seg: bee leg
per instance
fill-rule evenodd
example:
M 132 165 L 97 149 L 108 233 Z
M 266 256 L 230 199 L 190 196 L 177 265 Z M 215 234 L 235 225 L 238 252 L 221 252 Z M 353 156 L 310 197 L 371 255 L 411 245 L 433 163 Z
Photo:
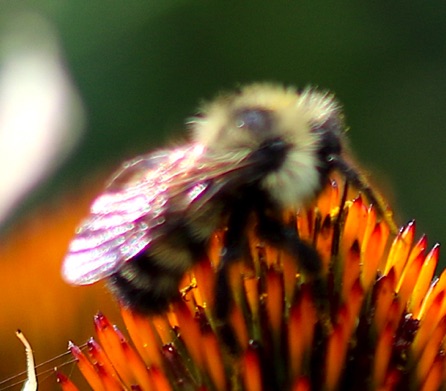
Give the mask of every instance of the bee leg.
M 224 244 L 219 264 L 216 275 L 215 299 L 214 314 L 220 326 L 220 334 L 226 345 L 233 354 L 238 354 L 239 347 L 234 332 L 227 321 L 233 303 L 233 299 L 229 277 L 229 269 L 232 264 L 244 258 L 249 251 L 248 243 L 245 231 L 251 208 L 244 203 L 240 203 L 239 207 L 234 207 L 229 218 L 227 229 L 224 239 Z
M 270 244 L 286 252 L 294 258 L 306 277 L 309 277 L 309 282 L 321 321 L 322 328 L 325 333 L 329 333 L 332 328 L 330 317 L 329 298 L 329 291 L 327 281 L 322 272 L 322 261 L 319 255 L 315 249 L 300 239 L 296 228 L 285 224 L 268 216 L 262 210 L 258 214 L 259 221 L 257 230 L 260 237 Z
M 285 251 L 297 259 L 296 260 L 300 267 L 310 276 L 318 276 L 322 270 L 322 262 L 319 255 L 315 249 L 308 244 L 301 240 L 295 227 L 289 226 L 267 215 L 261 211 L 258 214 L 258 224 L 257 231 L 260 237 L 273 246 Z
M 223 249 L 221 254 L 219 266 L 217 271 L 216 302 L 215 314 L 218 319 L 225 319 L 229 311 L 231 303 L 230 285 L 228 279 L 228 269 L 231 264 L 244 258 L 249 251 L 248 243 L 245 230 L 247 225 L 248 217 L 250 213 L 250 209 L 244 202 L 233 208 L 228 221 L 227 230 L 224 237 Z

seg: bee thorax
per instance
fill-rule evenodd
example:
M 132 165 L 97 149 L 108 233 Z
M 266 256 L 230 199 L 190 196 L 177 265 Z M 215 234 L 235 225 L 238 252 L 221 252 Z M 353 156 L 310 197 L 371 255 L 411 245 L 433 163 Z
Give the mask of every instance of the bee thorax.
M 280 169 L 267 174 L 261 182 L 261 186 L 281 208 L 298 207 L 305 203 L 316 195 L 320 189 L 321 185 L 320 173 L 317 168 L 317 163 L 313 153 L 304 153 L 300 151 L 289 150 Z

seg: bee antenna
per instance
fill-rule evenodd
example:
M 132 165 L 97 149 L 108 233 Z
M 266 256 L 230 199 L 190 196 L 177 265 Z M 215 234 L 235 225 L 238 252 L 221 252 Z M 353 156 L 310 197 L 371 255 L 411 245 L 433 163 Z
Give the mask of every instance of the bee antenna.
M 396 235 L 399 231 L 398 227 L 394 220 L 392 211 L 389 209 L 387 204 L 383 197 L 375 190 L 369 184 L 365 176 L 355 169 L 339 156 L 335 156 L 331 155 L 330 160 L 332 166 L 340 171 L 345 176 L 345 180 L 352 184 L 352 185 L 365 194 L 370 203 L 376 206 L 377 210 L 380 215 L 388 225 L 392 234 Z

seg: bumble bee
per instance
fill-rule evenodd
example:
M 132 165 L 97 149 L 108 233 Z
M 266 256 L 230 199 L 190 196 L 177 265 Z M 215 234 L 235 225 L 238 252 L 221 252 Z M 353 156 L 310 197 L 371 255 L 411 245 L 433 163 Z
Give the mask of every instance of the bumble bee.
M 67 282 L 77 285 L 90 284 L 106 278 L 111 290 L 125 306 L 142 313 L 160 313 L 179 296 L 179 283 L 186 271 L 205 255 L 210 236 L 218 229 L 225 228 L 224 248 L 217 274 L 217 294 L 224 296 L 228 291 L 225 271 L 230 263 L 239 258 L 244 249 L 244 231 L 252 214 L 256 216 L 258 236 L 296 256 L 303 271 L 315 276 L 320 272 L 321 262 L 314 249 L 300 240 L 294 231 L 280 219 L 284 211 L 304 206 L 318 195 L 333 170 L 337 170 L 351 183 L 364 193 L 369 201 L 376 204 L 382 217 L 391 221 L 383 201 L 373 190 L 362 175 L 350 164 L 345 149 L 345 131 L 340 107 L 332 95 L 309 88 L 302 91 L 273 84 L 252 84 L 234 93 L 221 95 L 205 106 L 190 122 L 192 141 L 176 148 L 159 150 L 127 162 L 114 176 L 104 191 L 92 204 L 90 214 L 77 230 L 63 264 L 62 275 Z

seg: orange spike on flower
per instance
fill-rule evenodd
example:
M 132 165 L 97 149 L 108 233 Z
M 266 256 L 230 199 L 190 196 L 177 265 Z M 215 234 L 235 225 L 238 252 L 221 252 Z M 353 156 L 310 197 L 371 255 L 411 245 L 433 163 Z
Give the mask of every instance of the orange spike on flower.
M 325 362 L 325 377 L 324 388 L 328 391 L 335 390 L 337 386 L 344 365 L 344 361 L 347 347 L 345 344 L 346 331 L 342 323 L 335 325 L 331 334 L 328 339 L 327 350 Z
M 417 282 L 414 287 L 411 297 L 411 312 L 418 312 L 424 298 L 428 290 L 435 272 L 438 263 L 439 251 L 439 246 L 437 243 L 427 255 L 422 266 Z
M 168 320 L 166 313 L 165 315 L 153 316 L 149 318 L 153 326 L 153 328 L 161 341 L 161 346 L 166 345 L 174 341 L 174 333 L 171 326 L 175 326 L 178 324 L 171 325 Z
M 300 306 L 293 306 L 290 312 L 290 316 L 288 322 L 288 353 L 290 365 L 290 379 L 296 379 L 300 375 L 304 366 L 304 356 L 306 345 L 310 341 L 306 341 L 304 333 L 296 333 L 295 330 L 303 330 L 305 322 Z
M 399 383 L 401 380 L 401 376 L 400 372 L 396 369 L 392 369 L 390 370 L 389 370 L 385 377 L 384 383 L 379 389 L 379 391 L 393 391 L 398 387 Z
M 381 260 L 382 260 L 389 234 L 389 229 L 387 225 L 382 222 L 376 224 L 368 239 L 363 242 L 362 253 L 363 251 L 362 266 L 362 274 L 361 278 L 363 286 L 366 291 L 370 288 L 371 284 L 375 281 L 377 273 L 380 269 Z
M 315 235 L 315 247 L 321 259 L 322 263 L 322 275 L 326 276 L 330 269 L 332 259 L 332 255 L 334 231 L 334 227 L 333 222 L 331 216 L 325 216 L 321 221 L 321 225 L 316 227 Z
M 227 380 L 223 360 L 221 349 L 219 342 L 214 334 L 209 330 L 203 333 L 202 341 L 205 348 L 203 351 L 204 353 L 206 364 L 206 368 L 212 381 L 213 386 L 216 390 L 223 391 L 228 389 Z
M 446 269 L 443 271 L 438 279 L 434 279 L 430 286 L 429 290 L 426 294 L 418 311 L 413 311 L 414 317 L 420 320 L 424 316 L 425 312 L 431 305 L 437 294 L 443 291 L 446 291 Z
M 220 262 L 221 251 L 223 246 L 224 229 L 221 229 L 214 232 L 210 237 L 209 246 L 207 254 L 209 259 L 210 264 L 213 266 L 214 270 L 217 270 Z
M 228 273 L 228 279 L 235 304 L 239 305 L 243 302 L 244 294 L 244 290 L 243 283 L 244 277 L 247 271 L 245 265 L 241 262 L 235 262 L 233 265 L 229 265 L 227 273 Z
M 410 253 L 407 264 L 410 265 L 414 260 L 418 258 L 420 254 L 424 254 L 427 248 L 427 237 L 426 235 L 422 235 L 420 239 L 418 241 L 413 247 Z
M 394 335 L 394 327 L 389 323 L 385 325 L 382 331 L 378 336 L 376 344 L 376 349 L 374 357 L 374 362 L 372 380 L 375 389 L 380 389 L 383 385 L 386 375 L 392 352 L 392 343 Z
M 415 223 L 416 222 L 412 221 L 407 224 L 405 228 L 400 231 L 397 236 L 394 240 L 390 249 L 389 253 L 385 267 L 384 274 L 388 274 L 393 267 L 395 273 L 396 281 L 399 281 L 402 271 L 406 264 L 407 260 L 412 244 L 415 232 Z
M 148 318 L 133 312 L 123 307 L 121 309 L 122 316 L 128 331 L 138 352 L 144 360 L 145 364 L 148 366 L 154 365 L 158 367 L 162 366 L 162 356 L 159 348 L 161 344 L 160 338 L 155 332 L 151 323 Z
M 359 314 L 364 296 L 364 291 L 358 278 L 353 284 L 348 295 L 349 299 L 345 302 L 346 312 L 346 316 L 344 320 L 345 335 L 346 339 L 345 344 L 348 345 L 348 341 L 351 337 L 352 333 L 357 325 Z
M 145 369 L 145 365 L 141 359 L 130 346 L 127 341 L 119 330 L 109 322 L 107 318 L 102 313 L 95 316 L 95 325 L 99 340 L 112 364 L 115 369 L 119 374 L 123 382 L 128 386 L 140 383 L 146 389 L 151 389 L 151 382 Z
M 177 317 L 178 321 L 178 325 L 180 332 L 180 336 L 186 347 L 189 353 L 199 368 L 202 369 L 204 366 L 204 360 L 203 349 L 205 349 L 204 345 L 196 342 L 201 340 L 201 335 L 200 330 L 198 324 L 194 319 L 187 306 L 183 302 L 179 302 L 174 304 L 174 311 Z
M 445 356 L 437 356 L 432 366 L 420 391 L 424 391 L 439 390 L 444 383 L 444 374 Z
M 237 341 L 240 345 L 243 350 L 247 349 L 249 341 L 249 337 L 248 326 L 246 323 L 242 309 L 238 306 L 234 306 L 229 316 L 229 322 L 235 334 Z
M 242 370 L 242 375 L 244 387 L 246 391 L 258 391 L 262 390 L 262 374 L 260 366 L 260 362 L 258 356 L 258 352 L 256 348 L 252 346 L 250 346 L 244 355 L 241 366 Z
M 295 382 L 292 388 L 292 391 L 311 391 L 311 385 L 309 379 L 305 377 L 301 377 L 303 378 L 298 378 Z
M 368 242 L 377 224 L 377 212 L 372 205 L 367 206 L 366 217 L 366 221 L 364 226 L 364 230 L 363 239 L 361 243 L 361 248 L 362 250 L 366 248 Z
M 57 382 L 60 386 L 62 390 L 63 391 L 78 391 L 78 389 L 71 381 L 68 377 L 63 374 L 59 372 L 56 373 L 56 378 Z
M 367 208 L 365 205 L 361 196 L 359 196 L 353 200 L 348 210 L 348 214 L 345 223 L 343 234 L 342 247 L 345 251 L 349 251 L 355 241 L 359 241 L 361 243 L 366 226 L 367 218 Z
M 277 267 L 282 252 L 278 249 L 268 245 L 262 246 L 262 248 L 264 254 L 264 261 L 267 267 Z M 260 274 L 260 270 L 256 270 L 256 274 Z M 254 239 L 253 241 L 255 244 L 258 240 L 259 239 Z M 256 266 L 260 265 L 260 261 L 259 263 L 257 259 Z M 260 247 L 256 245 L 257 249 Z
M 341 284 L 342 293 L 341 296 L 343 302 L 349 301 L 349 295 L 353 285 L 360 277 L 360 273 L 361 269 L 360 264 L 360 251 L 358 241 L 354 241 L 349 251 L 345 255 L 343 266 L 343 274 Z
M 163 346 L 164 366 L 166 369 L 166 379 L 167 377 L 173 387 L 180 383 L 187 389 L 196 389 L 202 384 L 199 371 L 194 364 L 184 347 L 178 339 L 175 344 L 171 343 Z M 151 368 L 156 372 L 157 368 Z M 162 367 L 157 369 L 163 369 Z
M 406 303 L 408 302 L 419 277 L 419 274 L 424 262 L 425 257 L 421 252 L 416 258 L 407 263 L 406 267 L 403 271 L 402 275 L 396 288 L 396 292 L 397 292 L 402 303 Z M 410 302 L 409 301 L 408 309 L 409 311 L 413 310 Z
M 113 376 L 102 368 L 103 367 L 97 366 L 96 365 L 96 369 L 99 375 L 101 380 L 104 387 L 103 389 L 107 391 L 122 391 L 126 389 L 126 387 Z M 94 391 L 98 391 L 95 388 Z
M 435 328 L 438 324 L 443 315 L 441 310 L 445 304 L 446 300 L 446 291 L 442 291 L 437 294 L 430 307 L 426 312 L 424 317 L 420 321 L 420 325 L 418 333 L 416 335 L 412 345 L 412 360 L 414 364 L 417 363 L 420 356 L 423 352 L 427 344 L 433 333 Z
M 128 364 L 128 358 L 125 352 L 125 348 L 126 342 L 122 335 L 109 321 L 102 313 L 98 313 L 94 318 L 94 322 L 97 335 L 102 346 L 108 357 L 112 363 L 115 370 L 119 373 L 122 380 L 126 385 L 134 384 L 135 378 L 131 368 Z
M 257 322 L 259 318 L 260 298 L 259 289 L 258 285 L 259 281 L 257 277 L 249 277 L 244 279 L 244 286 L 247 302 L 254 322 Z
M 395 284 L 395 275 L 392 268 L 387 276 L 381 277 L 376 283 L 374 293 L 375 297 L 374 300 L 375 304 L 374 323 L 379 333 L 389 320 L 387 319 L 391 305 L 394 300 Z
M 312 209 L 305 209 L 299 212 L 298 217 L 296 221 L 297 229 L 299 233 L 300 237 L 306 240 L 311 243 L 313 242 L 313 237 L 315 221 L 315 215 L 316 211 Z
M 266 272 L 266 289 L 265 302 L 269 323 L 276 343 L 278 343 L 280 338 L 284 303 L 284 298 L 282 274 L 271 268 Z
M 318 200 L 317 205 L 318 210 L 321 216 L 326 216 L 331 214 L 334 209 L 339 207 L 339 203 L 340 197 L 338 184 L 335 180 L 331 180 L 325 187 L 321 193 Z
M 197 288 L 192 290 L 195 298 L 195 302 L 206 310 L 210 307 L 212 308 L 214 300 L 214 293 L 215 278 L 209 278 L 208 276 L 213 274 L 212 266 L 208 259 L 204 261 L 200 262 L 194 267 L 193 272 L 193 276 L 195 277 L 196 281 Z
M 445 337 L 446 331 L 446 315 L 440 321 L 430 337 L 423 352 L 420 357 L 419 361 L 417 364 L 417 375 L 418 381 L 422 384 L 426 380 L 427 376 L 431 369 L 434 364 L 436 357 L 443 353 L 441 344 Z
M 101 391 L 105 389 L 100 376 L 93 365 L 82 352 L 79 347 L 70 342 L 68 347 L 74 357 L 77 361 L 77 365 L 79 369 L 85 378 L 92 388 L 96 391 Z
M 290 314 L 288 320 L 288 351 L 290 366 L 290 373 L 291 379 L 296 378 L 309 370 L 309 366 L 310 350 L 313 342 L 314 334 L 314 329 L 317 322 L 317 312 L 308 286 L 303 286 L 300 294 L 297 300 L 290 310 Z
M 91 360 L 94 364 L 99 366 L 107 373 L 111 376 L 117 379 L 119 378 L 112 364 L 100 345 L 91 337 L 87 344 L 88 354 Z
M 152 367 L 150 370 L 151 376 L 153 380 L 154 385 L 154 389 L 157 391 L 172 391 L 173 389 L 171 384 L 165 374 L 160 369 L 156 367 Z
M 396 296 L 392 302 L 387 315 L 387 320 L 389 324 L 393 327 L 394 332 L 396 331 L 398 326 L 402 320 L 402 318 L 404 314 L 404 308 L 405 303 L 402 303 L 400 299 Z
M 127 360 L 127 366 L 132 369 L 132 375 L 135 380 L 134 383 L 129 385 L 133 387 L 137 385 L 143 390 L 152 391 L 156 391 L 153 384 L 150 374 L 147 370 L 147 368 L 142 359 L 133 349 L 125 339 L 121 345 L 125 356 Z

